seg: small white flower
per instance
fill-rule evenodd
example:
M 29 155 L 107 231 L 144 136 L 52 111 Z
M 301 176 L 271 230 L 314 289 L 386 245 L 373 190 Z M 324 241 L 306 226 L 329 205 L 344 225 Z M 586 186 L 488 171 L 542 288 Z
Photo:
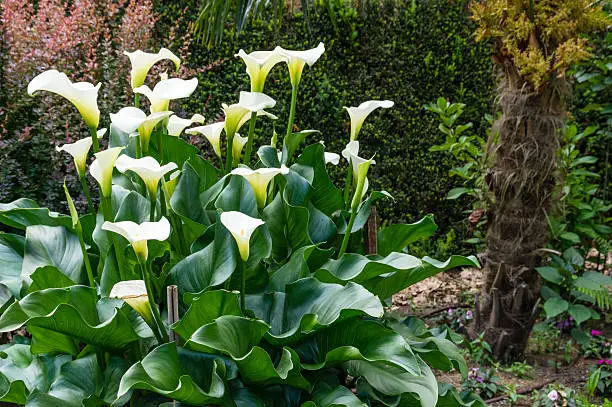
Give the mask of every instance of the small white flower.
M 359 148 L 359 141 L 350 141 L 342 152 L 342 156 L 352 165 L 353 175 L 353 181 L 356 188 L 363 182 L 362 192 L 360 197 L 354 196 L 354 200 L 362 199 L 369 187 L 369 183 L 367 175 L 370 165 L 374 165 L 375 161 L 372 159 L 367 160 L 358 156 Z
M 170 116 L 167 126 L 168 135 L 179 137 L 183 130 L 194 123 L 203 123 L 205 119 L 202 115 L 198 114 L 194 114 L 190 119 L 184 119 L 179 117 L 175 115 Z
M 194 91 L 198 84 L 198 78 L 193 78 L 189 80 L 184 80 L 180 78 L 173 78 L 162 80 L 156 84 L 152 91 L 146 84 L 134 89 L 134 92 L 145 95 L 150 100 L 150 109 L 151 113 L 166 111 L 168 110 L 170 100 L 180 99 L 189 97 Z
M 81 178 L 85 173 L 87 158 L 90 149 L 92 145 L 92 137 L 88 137 L 72 143 L 65 144 L 61 146 L 56 146 L 56 151 L 60 152 L 64 151 L 68 153 L 72 156 L 78 173 Z
M 293 87 L 297 86 L 301 79 L 301 75 L 305 64 L 312 66 L 321 56 L 325 50 L 324 44 L 321 41 L 316 48 L 302 51 L 286 50 L 282 48 L 279 48 L 279 53 L 286 58 L 286 62 L 289 69 L 291 83 Z
M 267 76 L 273 67 L 280 62 L 286 61 L 286 57 L 280 54 L 280 47 L 276 47 L 273 51 L 255 51 L 248 54 L 242 49 L 235 55 L 242 58 L 246 65 L 246 70 L 251 80 L 251 92 L 263 92 L 264 87 Z
M 227 228 L 234 238 L 237 244 L 241 258 L 245 262 L 248 260 L 250 247 L 250 237 L 257 228 L 265 223 L 263 220 L 251 217 L 240 212 L 234 211 L 221 213 L 220 217 L 221 223 Z
M 340 155 L 330 152 L 324 152 L 324 157 L 326 165 L 327 164 L 338 165 L 340 160 Z
M 386 100 L 381 101 L 377 100 L 371 100 L 362 103 L 357 107 L 344 107 L 348 112 L 351 119 L 351 129 L 350 140 L 352 141 L 356 140 L 363 124 L 363 123 L 368 115 L 378 108 L 390 108 L 394 105 L 394 101 Z
M 48 70 L 34 77 L 28 85 L 28 94 L 32 95 L 38 91 L 43 90 L 55 93 L 67 99 L 77 108 L 89 128 L 98 128 L 100 112 L 97 103 L 98 92 L 100 88 L 101 84 L 95 86 L 91 83 L 85 82 L 80 82 L 72 83 L 65 73 L 62 73 L 56 70 Z
M 221 134 L 225 126 L 225 121 L 219 122 L 203 126 L 194 127 L 187 130 L 186 131 L 187 134 L 199 134 L 204 136 L 211 144 L 216 155 L 220 158 L 221 154 L 220 140 Z
M 549 392 L 547 396 L 549 400 L 553 401 L 557 401 L 559 397 L 559 395 L 557 391 L 555 390 L 553 390 Z
M 121 155 L 115 163 L 115 167 L 121 172 L 132 171 L 138 175 L 144 182 L 147 188 L 149 195 L 153 200 L 157 195 L 157 189 L 159 182 L 164 176 L 166 174 L 178 168 L 176 163 L 171 162 L 162 166 L 159 163 L 155 158 L 148 156 L 137 159 L 135 159 L 126 155 Z
M 248 141 L 248 137 L 242 137 L 240 134 L 236 133 L 234 139 L 232 147 L 233 157 L 236 160 L 238 160 L 241 154 L 242 150 L 244 146 L 247 142 Z
M 139 314 L 142 316 L 149 325 L 153 325 L 154 321 L 150 305 L 145 283 L 143 280 L 128 280 L 116 283 L 111 290 L 109 297 L 122 299 L 125 302 Z
M 141 147 L 143 152 L 147 152 L 152 132 L 156 125 L 161 121 L 169 117 L 174 112 L 168 111 L 155 112 L 147 116 L 143 111 L 135 107 L 125 107 L 115 114 L 110 114 L 112 124 L 125 133 L 132 133 L 137 129 L 140 136 Z
M 112 190 L 112 174 L 115 163 L 121 152 L 126 147 L 114 147 L 94 154 L 95 158 L 90 167 L 90 173 L 99 184 L 103 197 L 110 197 Z
M 265 204 L 268 184 L 276 175 L 281 174 L 285 175 L 289 173 L 289 169 L 282 164 L 281 168 L 262 168 L 255 170 L 253 170 L 247 167 L 241 167 L 234 169 L 231 173 L 232 175 L 241 176 L 248 181 L 252 188 L 259 208 L 263 208 Z
M 273 108 L 277 102 L 270 97 L 262 93 L 254 92 L 240 92 L 239 102 L 231 105 L 222 104 L 225 115 L 225 128 L 226 134 L 231 135 L 235 134 L 240 128 L 250 117 L 250 113 L 255 112 L 259 114 L 259 112 L 267 108 Z
M 132 65 L 131 72 L 131 85 L 133 89 L 138 87 L 143 84 L 150 69 L 153 65 L 162 60 L 167 59 L 171 60 L 175 65 L 176 69 L 178 70 L 180 66 L 180 58 L 178 57 L 169 50 L 165 48 L 161 48 L 157 54 L 147 53 L 140 50 L 132 52 L 124 52 L 124 55 L 128 56 Z
M 142 261 L 146 262 L 148 255 L 147 240 L 153 240 L 164 241 L 168 239 L 171 230 L 168 220 L 163 216 L 158 222 L 144 222 L 140 224 L 131 221 L 111 222 L 107 221 L 102 225 L 102 229 L 119 234 L 129 241 L 133 248 L 138 258 Z

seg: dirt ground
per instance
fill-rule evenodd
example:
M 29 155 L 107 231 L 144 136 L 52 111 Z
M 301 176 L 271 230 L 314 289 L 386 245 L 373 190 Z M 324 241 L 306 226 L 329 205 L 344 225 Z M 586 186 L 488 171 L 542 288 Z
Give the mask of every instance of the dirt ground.
M 432 317 L 446 311 L 450 308 L 469 308 L 474 300 L 474 295 L 481 289 L 483 282 L 483 275 L 481 270 L 475 269 L 464 269 L 442 273 L 412 286 L 394 296 L 391 310 L 404 315 L 415 315 L 423 319 L 428 323 Z M 561 384 L 576 389 L 583 389 L 589 373 L 589 368 L 595 361 L 582 359 L 578 354 L 573 354 L 573 360 L 568 364 L 564 361 L 557 370 L 551 365 L 550 360 L 563 360 L 563 354 L 535 354 L 528 351 L 525 359 L 534 369 L 530 374 L 530 378 L 519 379 L 511 373 L 498 371 L 497 375 L 501 378 L 500 382 L 506 385 L 516 385 L 519 392 L 535 388 L 540 388 L 549 383 Z M 459 389 L 462 380 L 460 375 L 455 372 L 438 372 L 439 381 L 449 382 Z M 529 397 L 524 397 L 515 405 L 524 406 L 532 406 L 533 400 Z M 503 406 L 510 405 L 508 400 L 492 401 L 488 405 Z

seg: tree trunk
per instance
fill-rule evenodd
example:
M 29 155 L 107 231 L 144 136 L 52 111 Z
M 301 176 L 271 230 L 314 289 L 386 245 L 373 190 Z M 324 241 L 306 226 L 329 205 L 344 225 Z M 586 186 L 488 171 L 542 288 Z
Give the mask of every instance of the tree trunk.
M 502 361 L 516 360 L 522 357 L 538 310 L 540 283 L 539 275 L 535 270 L 541 263 L 542 251 L 548 240 L 548 225 L 546 217 L 551 205 L 555 179 L 554 173 L 560 134 L 564 129 L 568 84 L 562 79 L 556 79 L 541 90 L 535 91 L 521 79 L 514 66 L 506 66 L 504 81 L 499 101 L 502 114 L 493 127 L 487 154 L 492 166 L 486 178 L 491 195 L 487 241 L 487 248 L 484 258 L 485 284 L 477 302 L 475 328 L 477 332 L 485 332 L 485 339 L 491 346 L 495 357 Z

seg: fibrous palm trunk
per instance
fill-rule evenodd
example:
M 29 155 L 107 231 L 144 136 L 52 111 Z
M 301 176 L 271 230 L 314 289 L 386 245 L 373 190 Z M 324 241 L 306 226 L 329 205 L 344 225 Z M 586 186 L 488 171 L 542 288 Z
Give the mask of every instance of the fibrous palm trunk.
M 485 283 L 476 308 L 476 331 L 485 333 L 484 339 L 491 345 L 495 357 L 499 360 L 515 360 L 523 356 L 536 314 L 540 287 L 540 278 L 535 268 L 539 266 L 548 237 L 547 214 L 551 206 L 555 182 L 554 171 L 560 134 L 564 129 L 566 105 L 567 85 L 563 79 L 555 79 L 540 90 L 530 89 L 512 65 L 507 64 L 499 102 L 503 114 L 494 125 L 487 153 L 492 166 L 486 178 L 492 196 L 490 210 L 486 252 L 484 258 Z

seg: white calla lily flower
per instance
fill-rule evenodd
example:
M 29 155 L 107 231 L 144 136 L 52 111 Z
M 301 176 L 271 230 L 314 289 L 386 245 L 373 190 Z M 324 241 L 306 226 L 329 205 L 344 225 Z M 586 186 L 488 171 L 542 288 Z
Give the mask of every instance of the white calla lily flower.
M 58 94 L 71 102 L 77 109 L 90 129 L 98 128 L 100 113 L 97 102 L 98 92 L 100 88 L 101 84 L 96 85 L 86 82 L 78 82 L 74 83 L 67 77 L 65 73 L 54 70 L 48 70 L 38 75 L 29 82 L 27 90 L 28 94 L 33 95 L 35 92 L 43 90 Z
M 168 110 L 169 104 L 170 101 L 189 97 L 195 90 L 198 84 L 198 78 L 193 78 L 189 80 L 184 80 L 180 78 L 163 79 L 156 84 L 152 91 L 147 85 L 143 85 L 134 89 L 135 93 L 146 95 L 150 102 L 150 109 L 151 113 L 159 112 Z
M 133 309 L 150 325 L 154 325 L 154 318 L 151 310 L 144 280 L 128 280 L 126 281 L 120 281 L 113 286 L 109 295 L 110 298 L 118 298 L 124 301 Z
M 286 57 L 286 62 L 289 68 L 290 78 L 292 86 L 295 87 L 299 84 L 304 66 L 307 64 L 311 67 L 321 56 L 325 50 L 324 44 L 321 41 L 316 48 L 302 51 L 286 50 L 282 48 L 278 48 L 281 55 Z
M 121 235 L 131 244 L 139 260 L 144 263 L 148 257 L 147 240 L 153 240 L 164 241 L 168 239 L 171 229 L 169 221 L 163 216 L 158 222 L 144 222 L 140 224 L 130 221 L 112 222 L 106 221 L 102 226 L 102 230 L 110 231 Z
M 338 153 L 328 152 L 324 152 L 324 159 L 326 164 L 338 165 L 340 160 L 340 155 L 336 154 Z
M 166 201 L 169 202 L 175 190 L 179 180 L 179 176 L 182 172 L 179 170 L 171 173 L 169 177 L 169 180 L 167 181 L 163 184 Z
M 140 136 L 140 143 L 143 152 L 147 152 L 152 131 L 159 122 L 169 117 L 174 112 L 168 111 L 155 112 L 147 116 L 143 111 L 135 107 L 124 107 L 115 114 L 110 115 L 112 123 L 123 132 L 127 133 L 131 133 L 137 130 Z
M 222 104 L 225 115 L 225 130 L 227 135 L 234 135 L 240 128 L 250 117 L 250 113 L 255 112 L 259 115 L 261 111 L 267 108 L 272 108 L 276 105 L 276 101 L 270 97 L 262 93 L 256 92 L 240 92 L 239 102 L 231 105 Z
M 178 57 L 169 50 L 165 48 L 161 48 L 157 54 L 149 53 L 139 50 L 132 52 L 125 51 L 124 55 L 128 56 L 130 60 L 132 68 L 130 73 L 131 77 L 131 85 L 133 89 L 138 87 L 144 84 L 147 75 L 151 67 L 158 62 L 167 59 L 171 60 L 178 71 L 181 62 L 179 57 Z
M 246 65 L 246 71 L 250 78 L 251 82 L 251 92 L 263 92 L 266 79 L 270 71 L 277 63 L 285 61 L 287 59 L 280 51 L 280 47 L 276 47 L 273 51 L 255 51 L 248 54 L 242 49 L 235 56 L 242 58 Z
M 117 159 L 125 147 L 114 147 L 94 154 L 95 159 L 90 166 L 90 173 L 99 184 L 103 197 L 110 197 L 112 192 L 112 175 L 114 166 Z
M 250 248 L 250 237 L 257 228 L 265 223 L 262 219 L 254 218 L 240 212 L 234 211 L 230 211 L 228 212 L 223 212 L 220 216 L 220 220 L 221 222 L 233 236 L 237 244 L 241 258 L 245 262 L 248 260 Z
M 87 159 L 87 157 L 90 149 L 92 145 L 92 137 L 88 137 L 72 143 L 65 144 L 61 146 L 56 146 L 56 151 L 59 152 L 65 151 L 72 156 L 78 173 L 80 177 L 84 177 Z
M 177 164 L 173 162 L 161 166 L 155 158 L 148 156 L 137 159 L 122 154 L 116 161 L 115 166 L 122 173 L 129 171 L 136 173 L 144 182 L 151 200 L 157 199 L 157 190 L 159 182 L 164 176 L 166 174 L 178 168 Z
M 357 190 L 361 189 L 361 193 L 359 197 L 355 196 L 352 200 L 363 198 L 369 186 L 369 182 L 367 178 L 367 173 L 371 164 L 372 166 L 376 162 L 372 159 L 367 160 L 358 156 L 359 148 L 359 141 L 350 141 L 342 152 L 342 156 L 352 165 L 353 177 L 353 182 Z
M 236 133 L 232 147 L 233 151 L 233 155 L 234 159 L 239 160 L 241 154 L 244 147 L 248 140 L 248 137 L 242 137 L 240 134 Z
M 285 175 L 289 173 L 289 169 L 283 165 L 279 168 L 262 168 L 255 170 L 245 167 L 240 167 L 231 171 L 231 175 L 241 176 L 247 180 L 253 189 L 257 204 L 259 208 L 263 208 L 265 204 L 267 193 L 267 188 L 269 183 L 276 175 L 281 174 Z
M 184 119 L 179 117 L 175 115 L 170 116 L 168 121 L 167 128 L 168 135 L 178 137 L 183 131 L 187 127 L 195 123 L 203 123 L 205 119 L 202 115 L 198 114 L 194 114 L 190 119 Z
M 371 100 L 362 103 L 357 107 L 343 107 L 348 111 L 351 121 L 351 127 L 350 140 L 352 141 L 357 140 L 358 135 L 365 120 L 368 115 L 378 108 L 391 108 L 394 104 L 394 102 L 389 100 Z
M 225 121 L 219 122 L 203 126 L 194 127 L 187 130 L 186 131 L 187 134 L 195 134 L 204 135 L 211 144 L 216 155 L 221 159 L 221 155 L 220 138 L 222 133 L 225 126 Z

